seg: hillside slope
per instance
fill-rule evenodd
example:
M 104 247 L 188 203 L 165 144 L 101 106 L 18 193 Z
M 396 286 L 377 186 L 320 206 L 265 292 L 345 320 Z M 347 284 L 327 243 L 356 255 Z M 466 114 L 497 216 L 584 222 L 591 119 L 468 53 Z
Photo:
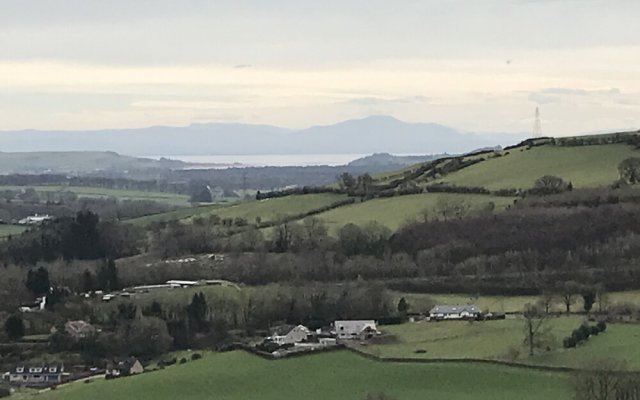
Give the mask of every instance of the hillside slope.
M 574 187 L 578 188 L 606 186 L 611 184 L 618 179 L 618 164 L 625 159 L 631 157 L 640 157 L 640 152 L 632 146 L 624 144 L 608 144 L 604 145 L 580 146 L 573 147 L 548 145 L 530 148 L 522 147 L 503 152 L 501 157 L 491 158 L 479 163 L 447 175 L 438 181 L 463 186 L 481 186 L 491 190 L 507 188 L 526 189 L 532 187 L 536 179 L 544 175 L 555 175 L 573 183 Z
M 431 365 L 404 363 L 384 363 L 372 361 L 344 351 L 273 361 L 267 361 L 249 354 L 238 352 L 207 355 L 204 359 L 137 376 L 108 381 L 99 378 L 90 384 L 76 383 L 45 394 L 34 396 L 37 400 L 114 399 L 162 400 L 166 399 L 269 400 L 326 400 L 356 400 L 365 399 L 368 393 L 384 392 L 396 398 L 406 400 L 458 400 L 569 399 L 567 379 L 563 375 L 493 366 L 466 364 L 437 364 Z M 459 384 L 463 375 L 465 384 Z

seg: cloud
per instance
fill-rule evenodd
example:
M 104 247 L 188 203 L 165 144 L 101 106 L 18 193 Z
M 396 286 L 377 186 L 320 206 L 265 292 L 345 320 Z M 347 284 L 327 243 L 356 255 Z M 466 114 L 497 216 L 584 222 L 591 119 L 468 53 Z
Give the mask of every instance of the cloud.
M 565 88 L 559 87 L 557 88 L 548 88 L 540 90 L 539 93 L 544 94 L 567 95 L 587 96 L 588 95 L 618 95 L 622 92 L 617 88 L 613 88 L 602 90 L 590 90 L 570 88 Z
M 252 68 L 252 65 L 250 64 L 239 64 L 232 67 L 235 69 L 241 69 Z
M 431 100 L 428 97 L 420 95 L 415 96 L 399 97 L 392 98 L 372 97 L 366 97 L 354 98 L 346 101 L 345 103 L 353 105 L 364 106 L 381 106 L 385 105 L 408 104 L 423 103 L 427 103 Z
M 553 87 L 551 88 L 545 88 L 537 91 L 529 92 L 528 99 L 539 104 L 545 104 L 560 103 L 588 98 L 596 100 L 617 102 L 622 94 L 621 90 L 617 88 L 591 90 L 576 88 Z

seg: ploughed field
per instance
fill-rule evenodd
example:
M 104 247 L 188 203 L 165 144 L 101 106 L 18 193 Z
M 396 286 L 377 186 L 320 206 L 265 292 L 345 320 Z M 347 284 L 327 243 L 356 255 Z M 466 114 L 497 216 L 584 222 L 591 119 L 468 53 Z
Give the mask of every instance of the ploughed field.
M 302 357 L 273 361 L 268 361 L 243 352 L 208 354 L 202 359 L 137 376 L 112 380 L 96 379 L 90 383 L 75 383 L 61 387 L 54 391 L 33 396 L 34 399 L 95 400 L 129 399 L 144 400 L 194 399 L 239 400 L 364 400 L 368 393 L 383 392 L 394 398 L 405 400 L 485 400 L 570 399 L 568 377 L 564 374 L 552 373 L 504 367 L 461 363 L 445 364 L 391 363 L 373 361 L 346 351 L 336 351 Z

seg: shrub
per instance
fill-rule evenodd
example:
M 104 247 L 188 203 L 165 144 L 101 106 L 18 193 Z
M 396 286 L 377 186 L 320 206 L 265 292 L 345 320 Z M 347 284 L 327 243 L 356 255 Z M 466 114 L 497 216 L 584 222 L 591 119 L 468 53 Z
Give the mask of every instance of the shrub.
M 583 340 L 587 340 L 589 337 L 591 333 L 591 331 L 587 324 L 583 324 L 577 329 L 581 331 L 581 334 L 583 338 Z
M 185 364 L 187 363 L 187 359 L 185 358 L 181 358 L 180 360 L 180 364 Z
M 0 398 L 7 397 L 11 395 L 11 393 L 10 389 L 4 387 L 0 387 Z
M 202 358 L 202 355 L 198 353 L 194 353 L 193 355 L 192 353 L 191 360 L 193 361 L 198 360 Z
M 573 348 L 576 346 L 576 342 L 572 335 L 563 339 L 563 347 L 566 348 Z
M 596 325 L 594 325 L 588 328 L 590 329 L 590 334 L 593 336 L 597 336 L 600 332 L 600 330 L 598 326 Z
M 606 330 L 607 326 L 605 322 L 603 321 L 599 321 L 601 322 L 598 322 L 596 326 L 597 326 L 600 331 L 600 332 L 604 332 Z

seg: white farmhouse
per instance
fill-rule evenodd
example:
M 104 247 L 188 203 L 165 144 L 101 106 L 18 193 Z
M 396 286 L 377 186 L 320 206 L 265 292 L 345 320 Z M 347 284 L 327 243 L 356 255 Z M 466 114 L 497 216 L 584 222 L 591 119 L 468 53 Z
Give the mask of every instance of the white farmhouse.
M 304 341 L 310 337 L 312 333 L 308 328 L 303 325 L 291 326 L 293 325 L 282 325 L 277 327 L 272 330 L 271 335 L 268 339 L 269 340 L 280 345 L 293 344 L 300 343 Z
M 375 321 L 371 320 L 338 320 L 334 322 L 335 335 L 339 339 L 368 339 L 380 334 L 377 328 Z
M 480 309 L 474 305 L 437 305 L 429 311 L 429 315 L 431 319 L 440 320 L 450 320 L 473 319 L 478 318 L 481 314 Z

